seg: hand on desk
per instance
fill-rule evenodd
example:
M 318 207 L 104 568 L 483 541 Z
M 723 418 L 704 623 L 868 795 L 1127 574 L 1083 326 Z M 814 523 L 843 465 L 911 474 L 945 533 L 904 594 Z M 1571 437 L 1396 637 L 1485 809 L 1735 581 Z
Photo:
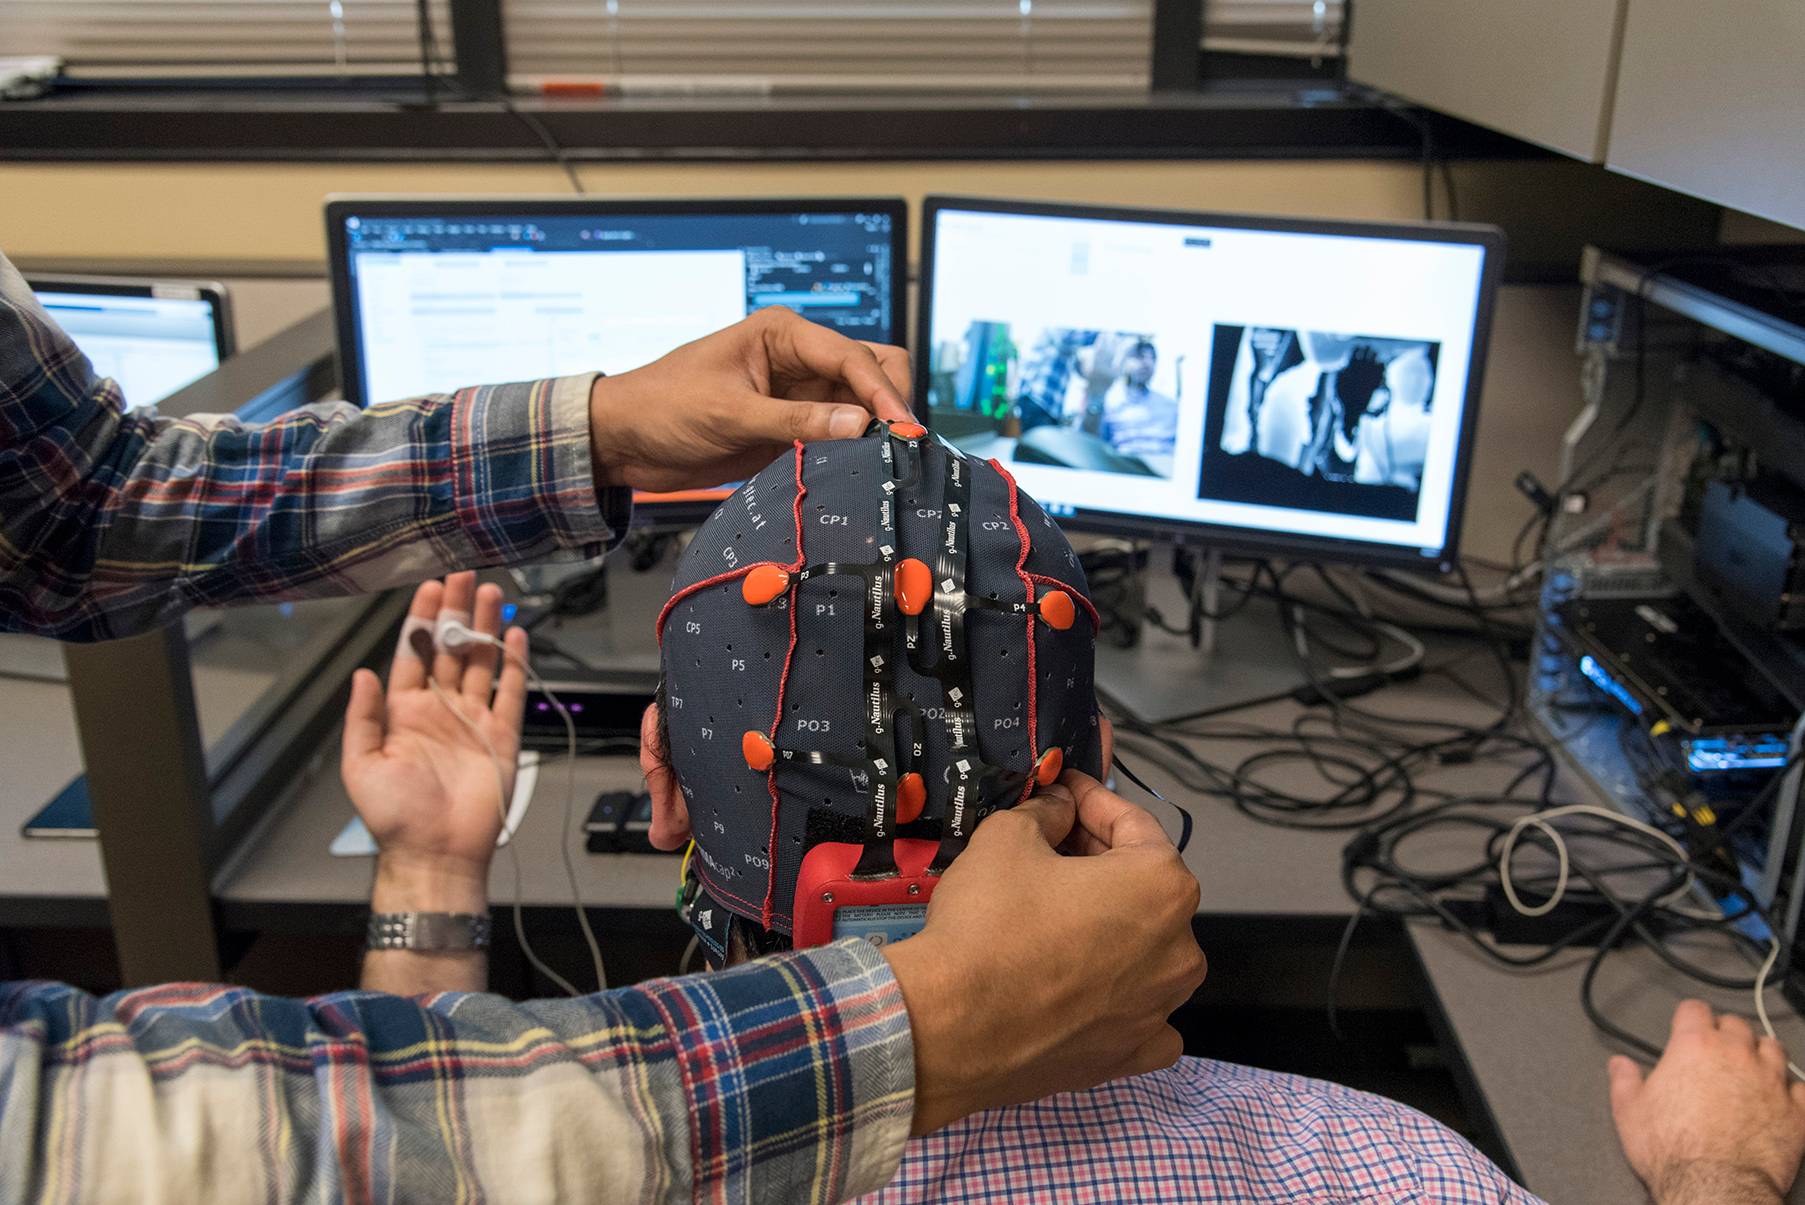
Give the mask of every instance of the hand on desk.
M 892 421 L 911 420 L 909 361 L 901 348 L 858 341 L 774 307 L 682 347 L 641 368 L 595 381 L 591 396 L 591 430 L 598 485 L 664 491 L 712 486 L 754 474 L 796 440 L 842 439 L 860 436 L 873 416 Z
M 1691 999 L 1676 1007 L 1669 1042 L 1656 1067 L 1645 1076 L 1633 1059 L 1615 1055 L 1608 1064 L 1612 1113 L 1626 1157 L 1658 1205 L 1766 1205 L 1780 1202 L 1794 1181 L 1805 1146 L 1805 1085 L 1792 1080 L 1782 1044 L 1764 1036 L 1758 1040 L 1748 1023 L 1735 1015 L 1714 1016 L 1708 1005 Z
M 511 655 L 498 669 L 499 652 L 486 644 L 454 652 L 438 651 L 429 665 L 405 645 L 396 652 L 386 693 L 374 672 L 361 668 L 354 674 L 343 737 L 341 770 L 348 793 L 379 849 L 371 911 L 486 914 L 489 868 L 513 786 L 525 698 L 526 632 L 510 629 L 504 641 Z M 486 960 L 481 953 L 419 954 L 404 950 L 367 953 L 361 986 L 409 995 L 441 990 L 482 990 L 486 985 Z M 419 586 L 408 616 L 430 624 L 447 614 L 492 637 L 501 634 L 501 591 L 492 584 L 477 588 L 474 573 L 461 573 Z M 454 705 L 469 723 L 451 713 Z

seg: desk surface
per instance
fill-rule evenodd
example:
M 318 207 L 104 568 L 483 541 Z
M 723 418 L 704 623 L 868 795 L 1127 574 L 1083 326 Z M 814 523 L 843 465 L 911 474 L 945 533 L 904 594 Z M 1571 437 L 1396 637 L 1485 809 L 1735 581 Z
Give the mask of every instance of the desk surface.
M 19 923 L 62 923 L 70 918 L 104 923 L 104 913 L 92 908 L 70 912 L 60 905 L 96 905 L 105 900 L 106 890 L 97 842 L 90 839 L 24 838 L 20 827 L 84 769 L 69 687 L 64 683 L 0 677 L 0 915 Z M 319 625 L 357 602 L 322 600 L 288 608 L 258 607 L 220 612 L 220 622 L 194 641 L 191 651 L 199 725 L 204 745 L 212 747 L 279 677 L 281 656 L 298 646 Z
M 1257 821 L 1218 800 L 1199 800 L 1163 768 L 1125 749 L 1124 758 L 1151 786 L 1191 809 L 1196 831 L 1184 858 L 1202 884 L 1201 914 L 1251 916 L 1346 921 L 1355 907 L 1340 881 L 1341 852 L 1349 833 L 1285 831 Z M 354 812 L 339 779 L 334 735 L 295 795 L 222 875 L 216 888 L 229 913 L 246 905 L 365 906 L 372 860 L 331 857 L 327 847 Z M 539 774 L 531 807 L 516 836 L 522 871 L 522 902 L 530 906 L 568 905 L 571 895 L 557 851 L 570 780 L 575 782 L 572 824 L 579 824 L 599 791 L 640 789 L 642 782 L 636 760 L 626 756 L 578 758 L 571 774 L 564 758 L 549 754 Z M 592 908 L 667 910 L 671 905 L 675 869 L 665 856 L 628 855 L 595 856 L 580 852 L 580 836 L 573 836 L 583 897 Z M 1385 699 L 1388 712 L 1483 721 L 1485 707 L 1449 684 L 1426 681 Z M 1502 787 L 1511 773 L 1506 768 L 1468 766 L 1423 776 L 1424 784 L 1476 791 Z M 1255 749 L 1243 740 L 1192 741 L 1203 756 L 1230 766 Z M 1262 778 L 1273 786 L 1321 790 L 1306 764 L 1277 766 Z M 1298 714 L 1295 704 L 1252 709 L 1236 722 L 1283 728 Z M 497 902 L 513 900 L 513 868 L 505 851 L 493 862 L 491 892 Z M 1174 810 L 1141 797 L 1174 836 L 1179 825 Z M 1131 798 L 1140 795 L 1131 785 L 1122 788 Z
M 1201 914 L 1229 917 L 1255 916 L 1345 922 L 1355 909 L 1340 880 L 1341 852 L 1349 833 L 1284 830 L 1256 821 L 1219 799 L 1200 799 L 1163 767 L 1133 752 L 1124 740 L 1124 760 L 1167 798 L 1185 802 L 1195 820 L 1195 835 L 1184 857 L 1202 884 Z M 367 902 L 371 859 L 331 857 L 327 847 L 354 812 L 338 778 L 336 734 L 323 747 L 306 781 L 219 876 L 216 887 L 230 919 L 272 906 L 363 907 Z M 669 562 L 642 573 L 628 571 L 624 556 L 610 567 L 611 606 L 594 616 L 542 630 L 560 645 L 609 670 L 657 669 L 650 620 L 668 590 Z M 557 846 L 567 796 L 564 758 L 547 754 L 529 811 L 516 838 L 521 859 L 523 904 L 561 907 L 571 900 Z M 593 856 L 582 852 L 576 836 L 578 883 L 592 908 L 668 910 L 675 872 L 664 855 Z M 1369 705 L 1390 715 L 1482 725 L 1496 711 L 1443 677 L 1427 677 L 1374 697 Z M 1213 727 L 1217 737 L 1189 742 L 1199 755 L 1229 767 L 1261 747 L 1237 735 L 1252 728 L 1287 730 L 1300 708 L 1288 702 L 1243 711 Z M 573 825 L 579 824 L 599 791 L 640 789 L 641 775 L 631 757 L 583 757 L 576 763 Z M 1197 656 L 1172 637 L 1155 635 L 1121 667 L 1136 672 L 1180 674 Z M 1512 770 L 1499 766 L 1462 766 L 1417 775 L 1423 785 L 1478 792 L 1504 787 Z M 1436 648 L 1437 659 L 1461 658 L 1461 669 L 1481 690 L 1504 694 L 1497 670 L 1481 647 L 1465 643 Z M 1261 770 L 1261 780 L 1274 787 L 1320 792 L 1324 786 L 1302 759 Z M 492 865 L 492 899 L 513 901 L 513 869 L 505 852 Z M 1124 793 L 1142 800 L 1176 836 L 1179 821 L 1174 810 L 1124 785 Z M 504 576 L 491 574 L 510 594 L 518 591 Z
M 1583 951 L 1537 971 L 1506 971 L 1483 959 L 1458 935 L 1427 922 L 1411 922 L 1407 931 L 1449 1032 L 1481 1090 L 1499 1134 L 1530 1189 L 1558 1205 L 1643 1205 L 1647 1198 L 1621 1154 L 1611 1120 L 1604 1067 L 1615 1048 L 1585 1018 L 1579 1004 L 1579 986 L 1589 953 Z M 1681 980 L 1646 948 L 1613 952 L 1600 972 L 1595 1000 L 1604 1015 L 1656 1045 L 1664 1044 L 1673 1007 L 1683 998 L 1696 997 L 1754 1020 L 1749 992 L 1723 992 Z M 1805 1049 L 1805 1023 L 1772 991 L 1768 1005 L 1779 1036 L 1794 1053 Z M 1755 968 L 1720 944 L 1696 947 L 1700 961 L 1729 975 L 1751 976 Z M 1804 1180 L 1787 1197 L 1795 1205 L 1805 1205 Z

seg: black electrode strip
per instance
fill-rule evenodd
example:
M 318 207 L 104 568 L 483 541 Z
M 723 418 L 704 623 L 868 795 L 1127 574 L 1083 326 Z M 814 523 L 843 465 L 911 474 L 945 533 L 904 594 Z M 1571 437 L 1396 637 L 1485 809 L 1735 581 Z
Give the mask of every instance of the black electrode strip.
M 898 544 L 896 520 L 898 486 L 920 478 L 920 448 L 906 442 L 905 475 L 900 482 L 893 448 L 897 437 L 888 437 L 880 446 L 886 470 L 880 502 L 879 562 L 864 564 L 827 562 L 802 568 L 794 578 L 796 605 L 800 605 L 800 585 L 814 577 L 839 576 L 859 577 L 862 588 L 864 757 L 849 757 L 817 751 L 777 750 L 780 759 L 861 770 L 868 776 L 869 787 L 863 850 L 854 877 L 889 877 L 897 873 L 892 842 L 895 827 L 898 785 L 902 774 L 899 712 L 913 708 L 899 708 L 893 696 L 888 660 L 895 654 L 895 628 L 886 621 L 887 600 L 894 596 Z M 910 766 L 922 758 L 919 716 L 911 715 Z
M 896 761 L 895 780 L 900 783 L 902 774 L 919 771 L 925 755 L 925 725 L 921 711 L 912 700 L 898 697 L 894 690 L 894 673 L 888 670 L 888 659 L 900 655 L 901 643 L 897 629 L 893 627 L 881 648 L 867 648 L 867 699 L 889 719 L 893 734 L 890 750 Z M 896 575 L 900 544 L 898 521 L 904 491 L 920 482 L 922 475 L 923 449 L 919 442 L 890 434 L 880 447 L 887 474 L 880 500 L 880 554 L 886 559 L 886 586 L 891 598 L 897 598 Z M 906 621 L 898 599 L 897 619 Z M 888 860 L 891 851 L 886 845 L 885 856 Z M 907 629 L 905 621 L 897 626 Z
M 881 447 L 887 472 L 880 504 L 880 561 L 869 564 L 829 562 L 806 566 L 795 574 L 791 587 L 792 605 L 799 605 L 801 582 L 824 576 L 858 576 L 863 586 L 865 757 L 781 748 L 774 750 L 780 761 L 865 770 L 871 780 L 864 849 L 854 874 L 859 877 L 882 877 L 897 874 L 893 846 L 898 784 L 903 773 L 922 765 L 925 725 L 920 707 L 894 696 L 888 658 L 895 653 L 894 627 L 884 619 L 887 601 L 894 597 L 898 544 L 896 518 L 901 489 L 921 479 L 923 452 L 919 442 L 891 435 Z M 939 632 L 938 655 L 928 663 L 920 616 L 903 615 L 903 647 L 914 670 L 941 683 L 949 745 L 949 797 L 942 825 L 942 839 L 931 869 L 938 874 L 962 851 L 977 820 L 982 819 L 982 783 L 994 779 L 1013 794 L 1030 776 L 989 765 L 980 760 L 965 619 L 969 607 L 980 604 L 1021 616 L 1033 605 L 993 603 L 966 594 L 970 461 L 942 440 L 936 444 L 950 458 L 943 508 L 943 534 L 935 556 L 932 622 Z M 903 732 L 905 720 L 909 728 L 905 766 Z
M 932 624 L 938 635 L 937 655 L 927 664 L 927 643 L 921 639 L 921 624 L 913 618 L 905 627 L 905 639 L 912 667 L 941 684 L 949 743 L 948 783 L 950 790 L 943 819 L 941 843 L 930 868 L 936 873 L 943 871 L 963 849 L 983 812 L 982 783 L 988 778 L 1013 779 L 1018 785 L 1027 779 L 983 763 L 978 750 L 974 692 L 965 619 L 973 599 L 967 592 L 971 461 L 942 441 L 948 462 L 942 512 L 942 533 L 935 555 Z
M 800 584 L 813 578 L 839 576 L 859 578 L 862 596 L 863 658 L 865 736 L 862 755 L 843 755 L 814 750 L 775 749 L 780 761 L 847 768 L 867 774 L 869 785 L 863 854 L 854 873 L 862 877 L 896 874 L 892 845 L 897 787 L 900 774 L 892 717 L 894 710 L 885 669 L 894 646 L 894 627 L 885 621 L 885 600 L 893 582 L 894 541 L 887 536 L 882 561 L 874 564 L 827 562 L 802 568 L 794 577 L 795 605 L 800 605 Z
M 886 469 L 881 487 L 879 553 L 881 560 L 864 582 L 863 651 L 865 750 L 872 765 L 864 847 L 854 871 L 855 877 L 885 877 L 897 874 L 892 843 L 900 776 L 898 747 L 887 663 L 895 648 L 894 628 L 886 622 L 886 609 L 895 594 L 895 566 L 897 558 L 895 461 L 892 436 L 880 442 L 880 453 Z

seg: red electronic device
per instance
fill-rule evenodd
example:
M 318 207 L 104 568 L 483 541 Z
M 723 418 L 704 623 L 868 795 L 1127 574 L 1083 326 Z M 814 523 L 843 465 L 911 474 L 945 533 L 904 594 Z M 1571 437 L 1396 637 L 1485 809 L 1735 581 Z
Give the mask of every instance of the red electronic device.
M 940 843 L 928 839 L 897 838 L 892 845 L 898 873 L 879 877 L 854 876 L 865 846 L 838 842 L 818 844 L 805 854 L 798 876 L 794 910 L 793 945 L 798 949 L 825 944 L 844 936 L 862 936 L 878 946 L 914 935 L 925 923 L 926 906 L 940 877 L 929 869 Z

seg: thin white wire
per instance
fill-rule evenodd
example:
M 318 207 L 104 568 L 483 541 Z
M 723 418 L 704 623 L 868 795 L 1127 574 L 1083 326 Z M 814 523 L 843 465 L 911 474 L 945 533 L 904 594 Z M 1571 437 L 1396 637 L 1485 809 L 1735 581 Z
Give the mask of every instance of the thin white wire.
M 568 744 L 566 760 L 566 791 L 559 844 L 560 853 L 574 912 L 589 952 L 599 991 L 607 990 L 605 966 L 600 947 L 584 908 L 570 849 L 576 792 L 575 770 L 578 741 L 574 722 L 568 710 L 529 662 L 508 650 L 502 640 L 460 625 L 458 635 L 497 648 L 506 659 L 519 665 L 533 684 L 554 708 L 565 726 Z M 582 994 L 567 981 L 549 970 L 527 949 L 521 913 L 522 885 L 518 857 L 511 839 L 507 846 L 515 871 L 514 915 L 516 923 L 516 936 L 533 965 L 571 995 Z M 463 723 L 482 739 L 505 783 L 504 764 L 482 732 L 455 705 L 429 672 L 428 680 L 437 695 Z M 507 802 L 504 797 L 500 804 L 503 810 L 504 826 Z
M 1333 666 L 1326 670 L 1326 677 L 1333 679 L 1346 679 L 1357 678 L 1376 673 L 1392 676 L 1409 671 L 1422 663 L 1426 657 L 1426 646 L 1420 639 L 1399 626 L 1383 621 L 1369 620 L 1370 625 L 1403 645 L 1406 651 L 1393 661 L 1377 665 L 1367 664 Z M 1299 657 L 1307 660 L 1311 656 L 1304 607 L 1298 606 L 1293 608 L 1293 643 Z
M 1754 990 L 1754 1002 L 1758 1018 L 1766 1035 L 1778 1043 L 1779 1039 L 1766 1008 L 1765 995 L 1768 979 L 1783 950 L 1782 936 L 1785 932 L 1784 926 L 1781 932 L 1770 934 L 1772 941 L 1770 950 L 1757 975 Z M 1805 713 L 1801 713 L 1790 733 L 1788 741 L 1788 758 L 1789 768 L 1785 773 L 1790 781 L 1783 781 L 1781 789 L 1785 790 L 1790 785 L 1796 786 L 1798 771 L 1797 763 L 1805 736 Z M 1789 1059 L 1787 1068 L 1794 1077 L 1805 1081 L 1805 1071 Z M 1800 890 L 1799 874 L 1796 870 L 1793 877 L 1793 891 Z
M 514 884 L 512 911 L 514 931 L 523 954 L 531 965 L 569 995 L 576 996 L 581 994 L 579 990 L 541 960 L 532 948 L 526 936 L 522 910 L 523 878 L 521 865 L 514 842 L 511 838 L 506 846 L 512 868 Z M 454 699 L 436 680 L 429 676 L 428 685 L 436 697 L 459 722 L 475 735 L 485 748 L 496 774 L 498 789 L 498 810 L 505 830 L 507 822 L 508 795 L 506 765 L 486 733 L 457 706 Z
M 1548 821 L 1571 815 L 1586 815 L 1631 829 L 1668 847 L 1681 865 L 1688 865 L 1690 857 L 1684 846 L 1664 831 L 1616 811 L 1594 805 L 1573 804 L 1561 806 L 1527 814 L 1516 821 L 1507 832 L 1499 851 L 1498 871 L 1503 892 L 1514 910 L 1526 917 L 1542 916 L 1552 911 L 1563 899 L 1569 880 L 1570 860 L 1565 839 Z M 1524 830 L 1531 827 L 1538 829 L 1554 848 L 1557 861 L 1557 879 L 1551 894 L 1540 904 L 1526 905 L 1517 894 L 1511 866 L 1514 849 Z M 1689 869 L 1685 879 L 1657 901 L 1667 908 L 1692 890 L 1695 880 Z M 1697 919 L 1721 919 L 1721 914 L 1712 913 L 1707 916 L 1701 913 Z
M 1691 860 L 1685 848 L 1669 834 L 1634 818 L 1595 805 L 1567 805 L 1528 814 L 1514 823 L 1502 843 L 1499 855 L 1499 875 L 1503 892 L 1514 910 L 1527 917 L 1541 916 L 1552 910 L 1563 898 L 1569 879 L 1569 855 L 1564 837 L 1547 822 L 1568 815 L 1586 815 L 1623 826 L 1657 840 L 1672 850 L 1683 866 Z M 1551 895 L 1539 905 L 1525 905 L 1516 892 L 1511 870 L 1512 851 L 1525 828 L 1534 827 L 1544 834 L 1554 847 L 1558 865 L 1557 880 Z M 1779 937 L 1770 935 L 1770 949 L 1756 976 L 1753 990 L 1754 1008 L 1765 1036 L 1780 1042 L 1764 1001 L 1767 981 L 1783 949 Z M 1685 880 L 1658 902 L 1672 910 L 1676 900 L 1690 892 L 1695 882 L 1690 870 Z M 1698 919 L 1722 920 L 1722 914 L 1675 909 Z M 1787 1065 L 1792 1075 L 1805 1081 L 1805 1071 L 1789 1059 Z
M 566 792 L 560 831 L 559 852 L 576 917 L 590 955 L 599 991 L 606 991 L 608 985 L 601 949 L 584 908 L 571 851 L 576 793 L 576 763 L 578 740 L 574 722 L 568 710 L 533 667 L 523 659 L 507 651 L 500 641 L 489 638 L 490 643 L 501 649 L 504 655 L 519 663 L 530 680 L 553 707 L 565 726 L 567 738 L 566 773 Z
M 1765 992 L 1768 978 L 1782 951 L 1782 943 L 1778 937 L 1773 937 L 1770 950 L 1757 975 L 1753 994 L 1756 1012 L 1763 1030 L 1768 1037 L 1780 1042 L 1767 1010 L 1765 1002 Z M 1787 1065 L 1791 1075 L 1805 1081 L 1805 1072 L 1789 1056 Z

